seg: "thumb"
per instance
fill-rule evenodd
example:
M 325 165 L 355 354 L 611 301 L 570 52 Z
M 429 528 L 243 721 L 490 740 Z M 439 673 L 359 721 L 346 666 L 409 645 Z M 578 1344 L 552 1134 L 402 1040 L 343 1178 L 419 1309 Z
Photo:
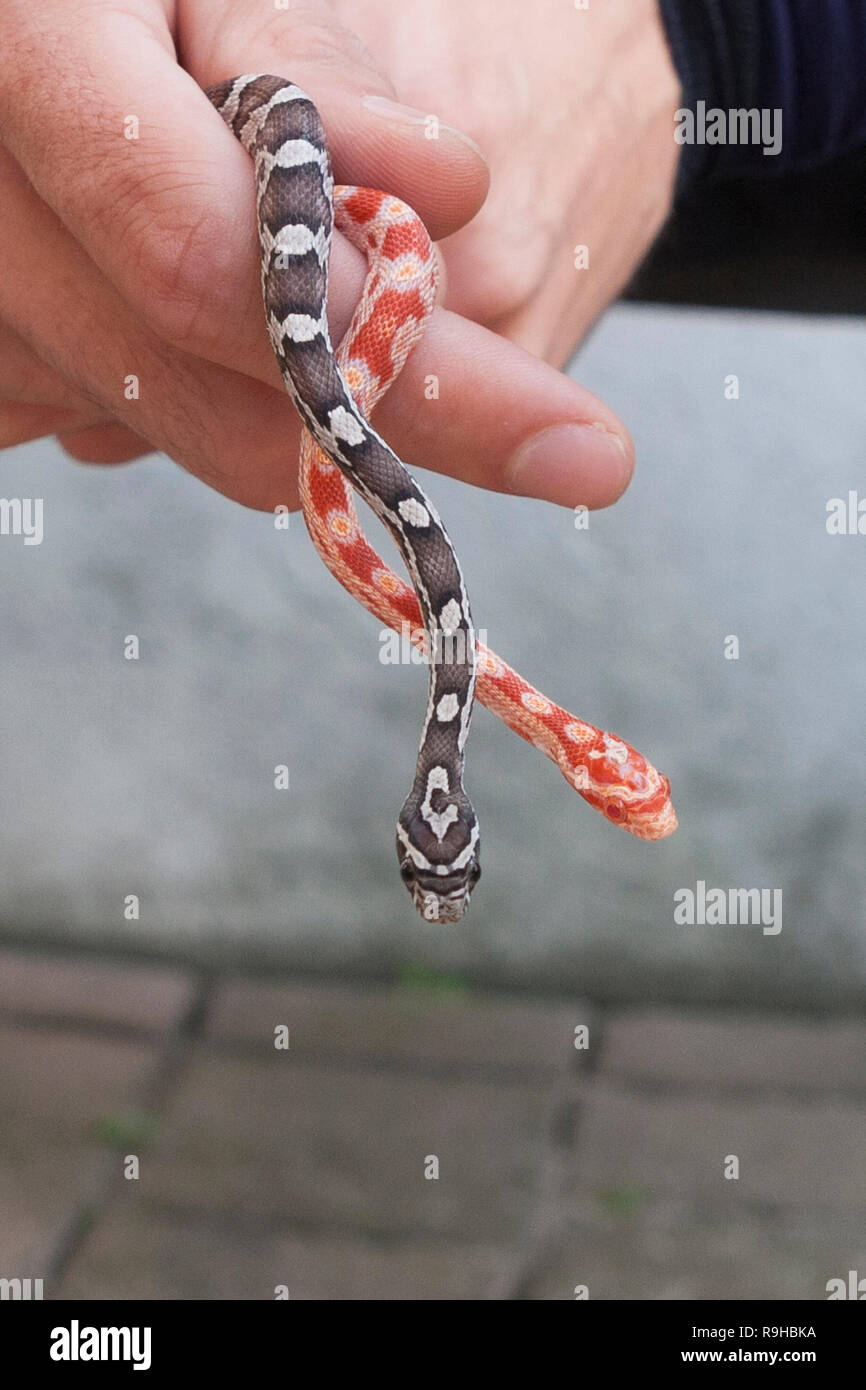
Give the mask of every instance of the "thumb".
M 306 91 L 319 109 L 326 132 L 336 181 L 383 189 L 402 198 L 419 213 L 434 240 L 451 234 L 473 218 L 485 199 L 490 175 L 482 152 L 469 136 L 440 121 L 435 113 L 400 104 L 393 87 L 358 37 L 336 19 L 325 0 L 302 3 L 286 0 L 286 8 L 274 8 L 263 25 L 261 0 L 195 0 L 185 8 L 178 41 L 183 65 L 203 88 L 241 73 L 259 72 L 284 77 Z

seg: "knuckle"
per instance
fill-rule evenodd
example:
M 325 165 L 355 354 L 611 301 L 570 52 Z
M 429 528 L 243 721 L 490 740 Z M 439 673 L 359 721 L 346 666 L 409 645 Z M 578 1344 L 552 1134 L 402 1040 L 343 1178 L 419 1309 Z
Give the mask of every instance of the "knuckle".
M 286 50 L 286 57 L 291 59 L 295 70 L 320 68 L 351 76 L 355 74 L 359 65 L 376 71 L 369 51 L 357 35 L 338 21 L 329 6 L 325 11 L 318 0 L 294 0 L 288 16 L 289 26 L 278 16 L 272 21 L 271 36 L 277 48 Z
M 453 306 L 462 313 L 488 326 L 518 311 L 529 302 L 539 287 L 549 250 L 546 237 L 532 232 L 527 233 L 527 238 L 517 243 L 503 237 L 502 224 L 482 215 L 482 219 L 468 228 L 460 250 L 471 270 L 470 274 L 460 273 L 461 301 Z

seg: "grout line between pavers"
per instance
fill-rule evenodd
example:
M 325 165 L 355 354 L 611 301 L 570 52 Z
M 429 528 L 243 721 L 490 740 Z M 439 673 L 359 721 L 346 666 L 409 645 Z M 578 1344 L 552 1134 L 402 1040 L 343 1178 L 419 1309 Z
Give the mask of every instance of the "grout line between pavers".
M 580 1139 L 581 1102 L 576 1082 L 591 1079 L 597 1074 L 603 1049 L 606 1016 L 604 1010 L 590 1011 L 590 1048 L 573 1061 L 568 1075 L 558 1078 L 555 1083 L 555 1105 L 546 1139 L 546 1147 L 540 1167 L 537 1201 L 527 1223 L 527 1240 L 524 1247 L 517 1253 L 508 1277 L 503 1280 L 493 1296 L 499 1301 L 527 1301 L 560 1230 L 569 1167 L 574 1161 Z
M 171 1027 L 160 1034 L 162 1046 L 157 1045 L 157 1056 L 130 1101 L 161 1117 L 180 1081 L 193 1044 L 202 1035 L 205 1016 L 215 983 L 214 975 L 202 972 L 193 983 L 192 996 L 187 1008 Z M 50 1296 L 61 1284 L 84 1241 L 105 1214 L 119 1178 L 116 1152 L 97 1153 L 92 1161 L 81 1192 L 70 1214 L 61 1226 L 48 1259 L 45 1280 Z
M 409 1223 L 387 1229 L 341 1214 L 330 1217 L 310 1217 L 295 1213 L 290 1216 L 277 1212 L 239 1213 L 219 1207 L 199 1207 L 181 1199 L 160 1198 L 147 1200 L 145 1211 L 148 1218 L 163 1221 L 167 1224 L 247 1239 L 279 1237 L 341 1242 L 348 1240 L 366 1244 L 381 1250 L 397 1249 L 421 1244 L 432 1249 L 470 1251 L 482 1248 L 502 1250 L 508 1247 L 510 1238 L 500 1234 L 480 1233 L 467 1236 L 456 1230 Z
M 696 1080 L 687 1076 L 666 1078 L 609 1070 L 599 1058 L 597 1044 L 584 1057 L 575 1075 L 582 1080 L 598 1079 L 629 1096 L 667 1101 L 678 1096 L 716 1101 L 793 1101 L 801 1104 L 835 1102 L 860 1105 L 866 1102 L 866 1085 L 829 1083 L 816 1087 L 763 1078 L 752 1081 Z M 546 1081 L 554 1075 L 548 1066 L 518 1063 L 478 1062 L 359 1051 L 352 1053 L 305 1046 L 293 1043 L 292 1055 L 302 1066 L 319 1066 L 351 1072 L 373 1069 L 383 1074 L 416 1076 L 443 1081 L 472 1081 L 503 1085 Z M 0 1008 L 0 1023 L 91 1038 L 154 1045 L 167 1035 L 164 1029 L 114 1020 L 77 1017 L 55 1013 Z M 193 1040 L 207 1042 L 211 1056 L 257 1061 L 264 1066 L 283 1065 L 270 1048 L 245 1036 L 228 1034 L 206 1035 L 200 1031 Z M 212 978 L 214 988 L 226 982 L 220 974 Z
M 356 988 L 396 986 L 395 969 L 407 963 L 405 955 L 371 964 L 354 957 L 349 963 L 336 957 L 324 959 L 316 966 L 271 944 L 245 942 L 242 949 L 229 949 L 221 939 L 208 940 L 198 946 L 161 936 L 155 940 L 119 941 L 101 931 L 70 939 L 67 932 L 42 922 L 37 928 L 22 929 L 15 923 L 0 921 L 0 950 L 23 952 L 34 957 L 99 960 L 126 966 L 161 968 L 198 977 L 216 971 L 222 977 L 239 977 L 252 982 L 271 983 L 275 977 L 326 988 L 337 983 Z M 644 988 L 632 995 L 619 989 L 590 989 L 580 994 L 588 1007 L 606 1011 L 643 1012 L 649 1007 L 700 1015 L 705 1013 L 766 1021 L 768 1008 L 773 1019 L 782 1023 L 792 1021 L 826 1022 L 829 1010 L 836 1021 L 863 1024 L 864 988 L 845 993 L 838 982 L 819 986 L 812 994 L 789 994 L 770 1003 L 720 991 L 700 995 L 671 988 L 665 980 L 653 982 L 649 999 Z M 574 987 L 563 989 L 560 975 L 546 970 L 517 984 L 510 977 L 482 970 L 464 975 L 472 992 L 520 1002 L 530 998 L 546 1004 L 571 1003 L 576 995 Z
M 175 1025 L 166 1026 L 130 1023 L 115 1019 L 102 1019 L 86 1016 L 31 1009 L 0 1008 L 0 1024 L 35 1029 L 50 1033 L 59 1032 L 88 1038 L 153 1045 L 161 1040 Z
M 463 1061 L 456 1058 L 438 1060 L 410 1054 L 401 1055 L 359 1051 L 355 1052 L 335 1051 L 299 1046 L 293 1041 L 291 1048 L 292 1058 L 305 1067 L 320 1067 L 352 1073 L 373 1070 L 378 1073 L 402 1075 L 455 1082 L 477 1081 L 482 1083 L 523 1085 L 534 1082 L 543 1083 L 555 1076 L 555 1070 L 549 1066 L 531 1064 Z M 212 1056 L 260 1062 L 264 1067 L 280 1068 L 284 1064 L 272 1045 L 266 1047 L 259 1041 L 208 1036 L 206 1040 Z

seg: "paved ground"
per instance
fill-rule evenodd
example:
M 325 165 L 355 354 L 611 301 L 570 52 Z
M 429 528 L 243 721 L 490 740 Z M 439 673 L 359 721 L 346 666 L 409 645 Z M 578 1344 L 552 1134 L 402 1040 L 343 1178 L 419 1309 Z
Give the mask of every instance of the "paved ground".
M 84 1298 L 272 1298 L 280 1285 L 295 1299 L 571 1299 L 580 1284 L 596 1299 L 824 1298 L 827 1279 L 866 1271 L 866 1024 L 703 1011 L 598 1009 L 574 997 L 555 1000 L 470 992 L 460 979 L 407 968 L 394 986 L 274 978 L 257 981 L 69 955 L 53 957 L 8 949 L 0 953 L 0 1278 L 44 1278 L 47 1293 Z M 575 1049 L 575 1029 L 588 1028 L 587 1048 Z M 281 1027 L 289 1029 L 288 1049 L 274 1046 Z

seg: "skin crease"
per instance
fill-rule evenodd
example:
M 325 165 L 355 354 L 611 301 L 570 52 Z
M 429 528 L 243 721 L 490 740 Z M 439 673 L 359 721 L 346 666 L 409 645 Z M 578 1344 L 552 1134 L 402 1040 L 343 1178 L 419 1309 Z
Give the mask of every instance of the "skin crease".
M 653 0 L 596 0 L 583 12 L 565 0 L 499 0 L 493 24 L 488 0 L 310 0 L 279 11 L 259 0 L 41 0 L 4 0 L 4 42 L 0 51 L 0 256 L 6 269 L 0 288 L 0 447 L 54 432 L 74 458 L 118 462 L 158 447 L 227 495 L 253 506 L 296 505 L 297 424 L 283 396 L 263 327 L 253 226 L 252 174 L 243 152 L 176 61 L 202 86 L 240 71 L 276 71 L 312 91 L 324 118 L 338 180 L 387 187 L 414 205 L 441 242 L 448 288 L 422 342 L 375 417 L 377 425 L 406 459 L 486 486 L 572 504 L 609 505 L 631 477 L 632 447 L 626 429 L 608 407 L 537 359 L 559 365 L 646 252 L 670 206 L 677 152 L 671 132 L 679 91 Z M 363 258 L 337 238 L 329 310 L 335 340 L 344 332 L 363 279 Z M 434 422 L 416 407 L 431 370 L 451 408 Z M 418 117 L 431 113 L 475 138 L 487 157 L 489 173 L 477 149 L 443 125 L 438 141 L 425 140 Z M 369 93 L 417 107 L 415 123 L 362 104 Z M 130 110 L 141 119 L 139 143 L 124 142 L 118 128 Z M 590 246 L 591 271 L 575 271 L 571 258 L 577 241 Z M 140 400 L 124 401 L 122 380 L 132 370 L 142 381 Z M 542 436 L 540 457 L 527 463 L 527 440 Z M 578 426 L 555 450 L 555 426 Z

